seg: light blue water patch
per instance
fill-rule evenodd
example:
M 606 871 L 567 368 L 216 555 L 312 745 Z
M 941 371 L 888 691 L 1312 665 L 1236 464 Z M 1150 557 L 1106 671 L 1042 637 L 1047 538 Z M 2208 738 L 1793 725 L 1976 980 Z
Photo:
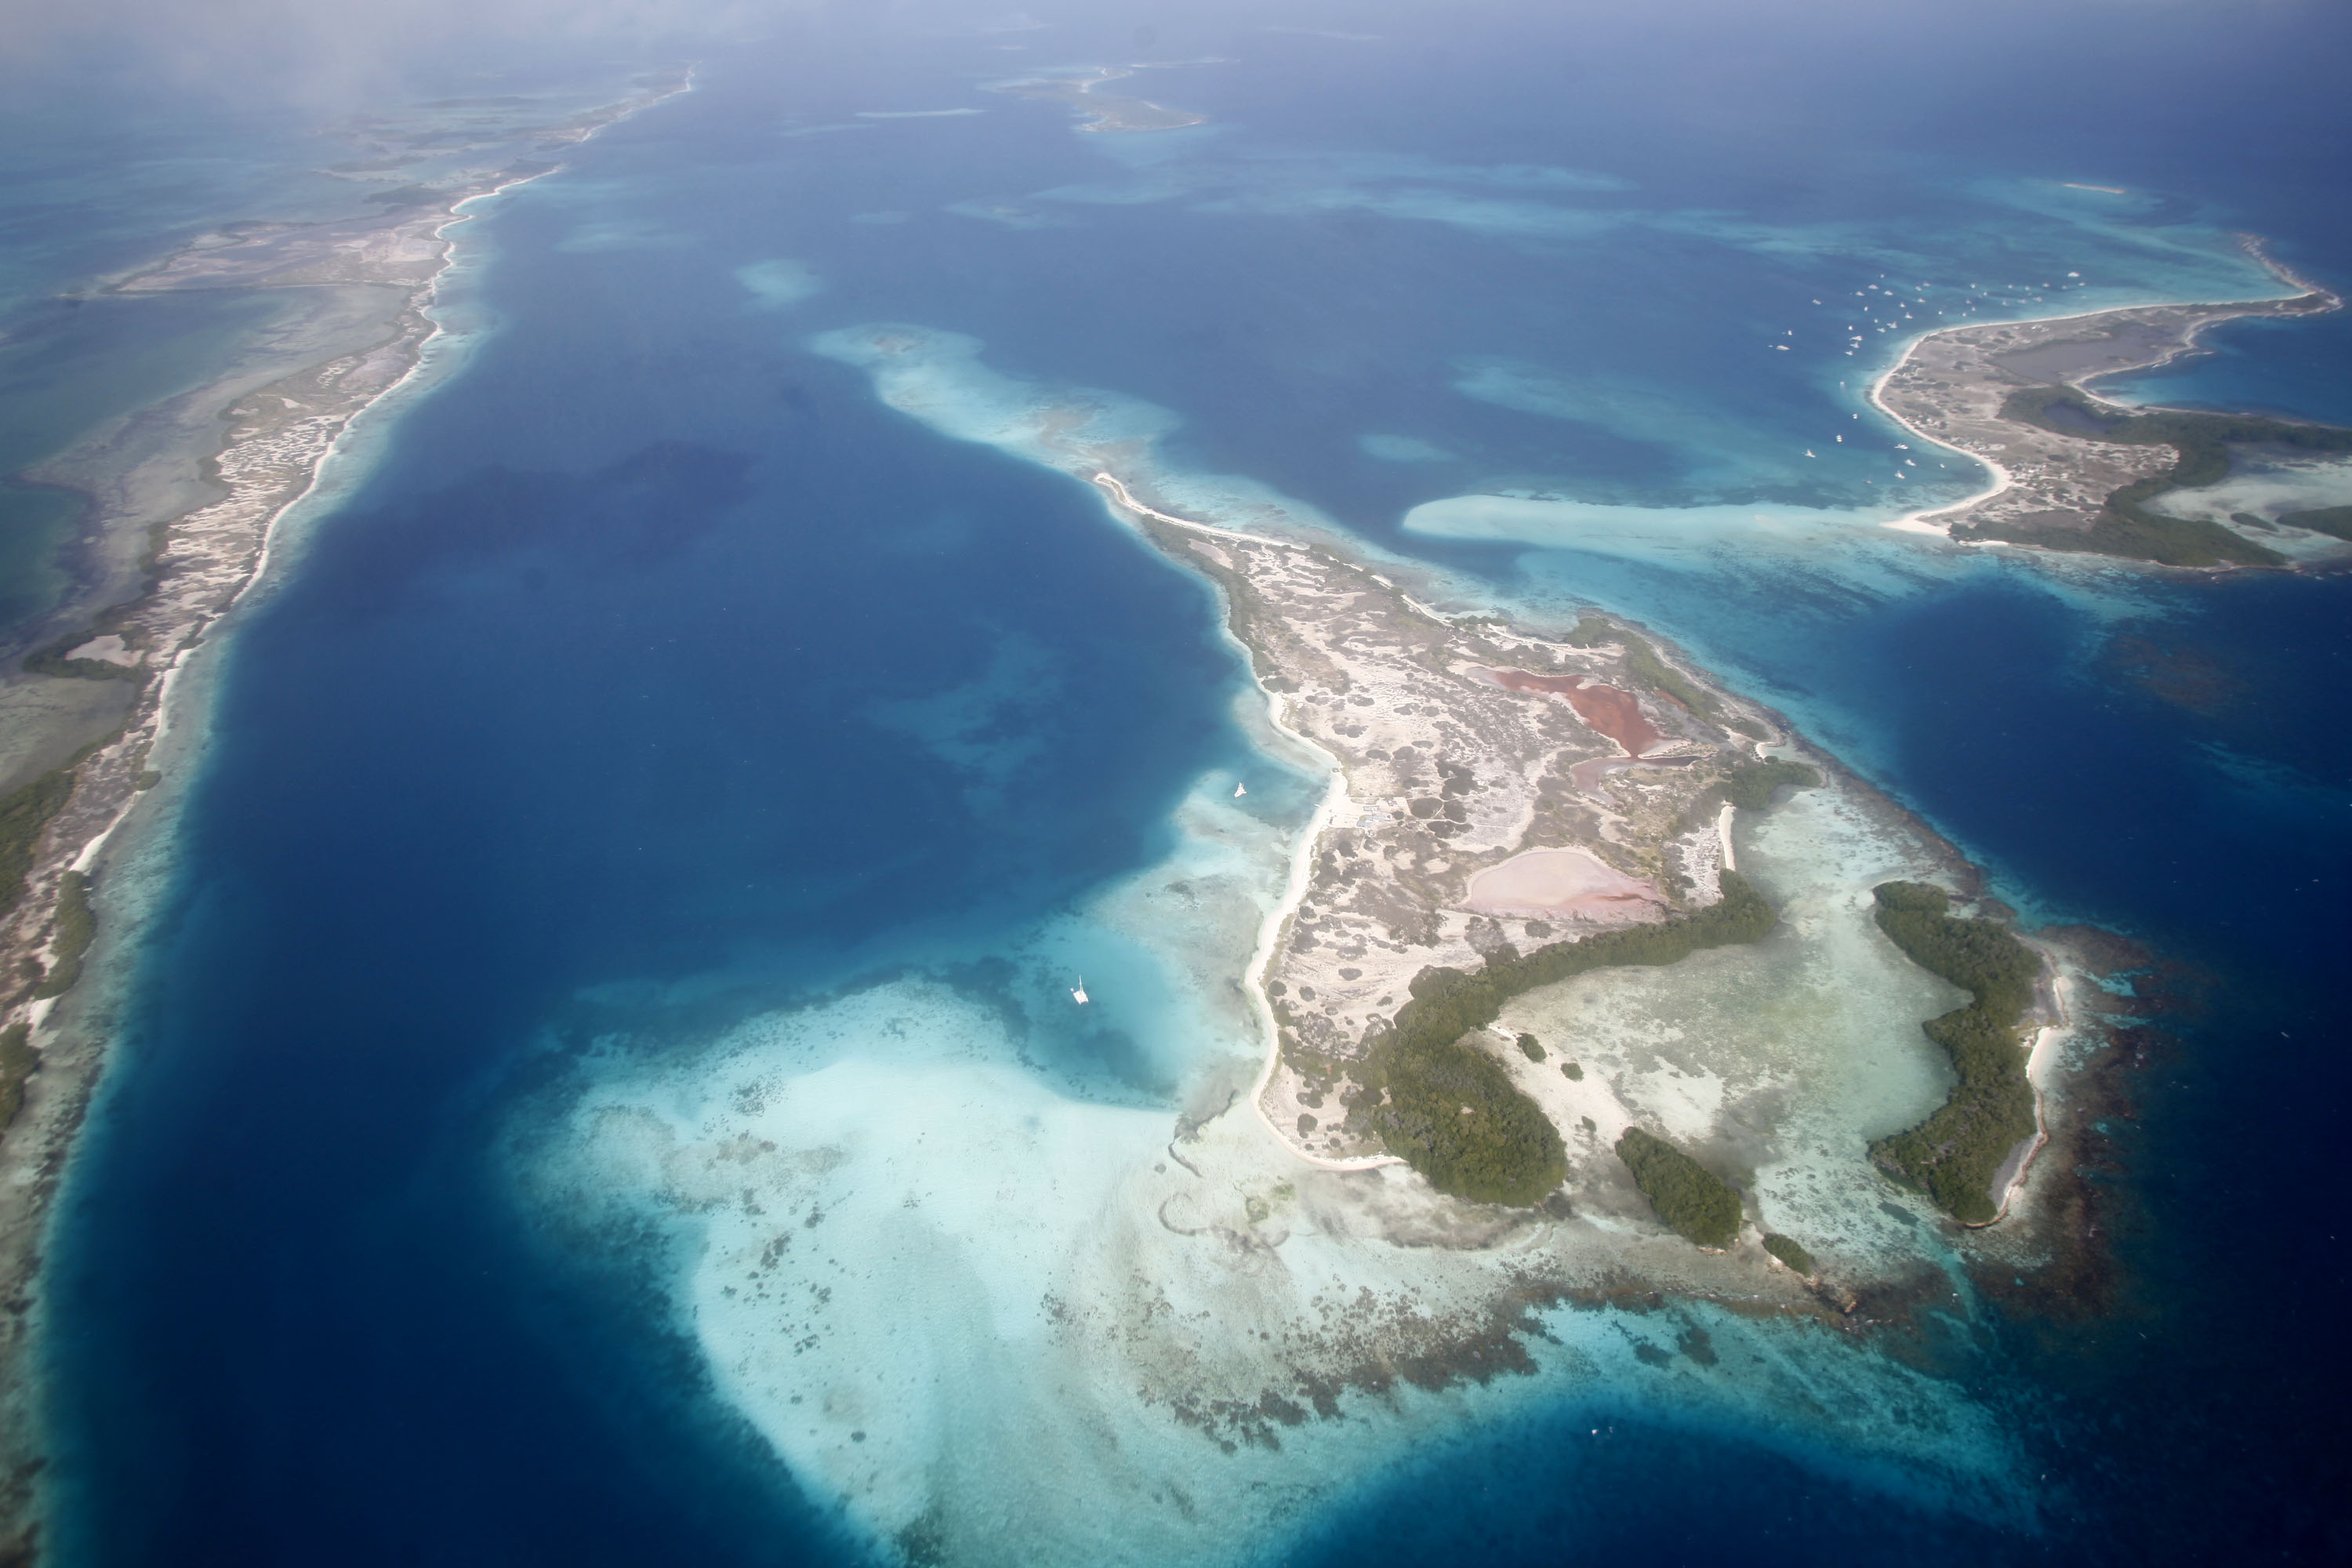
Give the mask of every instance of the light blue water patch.
M 942 210 L 957 216 L 972 218 L 1017 231 L 1045 230 L 1076 226 L 1068 217 L 1044 212 L 1020 202 L 998 200 L 970 200 L 949 204 Z
M 753 295 L 760 307 L 772 310 L 789 308 L 822 293 L 824 279 L 807 262 L 788 258 L 775 258 L 745 265 L 736 269 L 735 278 Z
M 1438 1246 L 1432 1196 L 1413 1178 L 1320 1171 L 1294 1158 L 1248 1108 L 1257 1026 L 1226 984 L 1285 875 L 1286 841 L 1238 819 L 1219 777 L 1193 794 L 1184 841 L 1171 859 L 1004 949 L 1003 979 L 909 974 L 737 1026 L 699 1052 L 644 1052 L 616 1039 L 551 1118 L 518 1140 L 518 1182 L 568 1228 L 673 1237 L 672 1318 L 705 1355 L 715 1386 L 812 1490 L 880 1546 L 983 1561 L 989 1542 L 1018 1538 L 1026 1564 L 1262 1563 L 1391 1468 L 1466 1430 L 1591 1408 L 1736 1435 L 1919 1505 L 2026 1518 L 2011 1445 L 1990 1414 L 1959 1392 L 1813 1328 L 1690 1310 L 1717 1340 L 1719 1366 L 1660 1372 L 1648 1314 L 1549 1310 L 1523 1377 L 1396 1385 L 1387 1358 L 1433 1356 L 1483 1320 L 1497 1289 L 1523 1311 L 1522 1247 Z M 1171 1072 L 1182 1119 L 1062 1077 L 1054 1037 L 1129 1035 L 1129 1072 Z M 1319 1417 L 1297 1401 L 1301 1376 L 1326 1388 Z
M 691 247 L 698 242 L 696 236 L 634 220 L 625 219 L 608 222 L 583 224 L 553 247 L 558 252 L 585 254 L 606 251 Z
M 1766 450 L 1753 424 L 1727 418 L 1691 399 L 1687 392 L 1610 371 L 1575 374 L 1556 374 L 1536 365 L 1499 357 L 1465 360 L 1454 385 L 1463 395 L 1515 410 L 1596 427 L 1625 440 L 1660 445 L 1677 454 L 1685 483 L 1702 489 L 1780 487 L 1814 483 L 1821 476 L 1806 472 L 1806 459 L 1781 439 Z
M 2321 456 L 2273 449 L 2241 447 L 2231 453 L 2231 472 L 2214 484 L 2169 491 L 2149 504 L 2166 515 L 2216 522 L 2294 561 L 2316 564 L 2336 563 L 2352 555 L 2352 544 L 2327 532 L 2284 523 L 2297 513 L 2352 507 L 2352 462 L 2340 456 Z
M 1364 434 L 1358 437 L 1357 445 L 1366 455 L 1382 461 L 1400 463 L 1423 463 L 1457 461 L 1456 455 L 1433 443 L 1412 437 L 1386 434 Z
M 839 329 L 818 335 L 810 345 L 819 353 L 873 374 L 887 402 L 955 438 L 985 442 L 1034 456 L 1034 443 L 1050 438 L 1074 450 L 1155 442 L 1181 423 L 1176 415 L 1149 403 L 1114 394 L 1045 387 L 1003 374 L 982 363 L 984 344 L 971 336 L 912 325 L 892 324 Z
M 1402 521 L 1406 531 L 1433 538 L 1517 542 L 1694 565 L 1731 554 L 1748 558 L 1809 556 L 1842 574 L 1881 580 L 1894 555 L 1880 552 L 1870 534 L 1898 520 L 1885 510 L 1750 504 L 1664 506 L 1613 504 L 1551 497 L 1467 495 L 1423 503 L 1411 510 Z M 1891 549 L 1933 552 L 1940 537 L 1931 531 L 1917 542 Z M 1865 563 L 1831 565 L 1832 552 L 1857 548 Z M 1942 542 L 1943 551 L 1969 548 Z M 1916 570 L 1906 554 L 1904 569 Z

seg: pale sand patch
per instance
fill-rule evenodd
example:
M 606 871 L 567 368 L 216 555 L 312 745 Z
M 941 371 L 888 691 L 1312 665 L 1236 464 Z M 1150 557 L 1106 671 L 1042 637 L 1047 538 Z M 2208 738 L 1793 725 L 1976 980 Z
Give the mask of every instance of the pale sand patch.
M 138 665 L 142 655 L 130 648 L 119 635 L 109 634 L 87 641 L 70 650 L 65 657 L 68 659 L 89 659 L 127 668 Z
M 1634 905 L 1661 902 L 1657 890 L 1649 884 L 1622 875 L 1580 848 L 1546 848 L 1528 851 L 1473 876 L 1465 907 L 1486 913 L 1524 915 L 1560 914 L 1591 916 L 1630 912 Z

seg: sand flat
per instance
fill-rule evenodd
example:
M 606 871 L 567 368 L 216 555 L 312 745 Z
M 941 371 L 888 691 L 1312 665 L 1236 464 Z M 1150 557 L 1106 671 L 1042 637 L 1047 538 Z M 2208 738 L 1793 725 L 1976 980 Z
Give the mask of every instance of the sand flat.
M 1473 876 L 1465 907 L 1489 914 L 1580 915 L 1589 918 L 1636 912 L 1643 905 L 1664 903 L 1655 887 L 1614 870 L 1583 850 L 1571 848 L 1531 849 Z

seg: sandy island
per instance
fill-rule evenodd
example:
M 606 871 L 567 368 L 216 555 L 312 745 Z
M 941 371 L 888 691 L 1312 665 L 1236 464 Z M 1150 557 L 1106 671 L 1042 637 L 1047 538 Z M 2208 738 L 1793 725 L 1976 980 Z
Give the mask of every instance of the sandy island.
M 1031 100 L 1064 103 L 1089 116 L 1076 129 L 1089 133 L 1127 132 L 1179 129 L 1206 122 L 1206 115 L 1175 110 L 1144 100 L 1101 93 L 1096 89 L 1103 83 L 1130 77 L 1144 67 L 1104 67 L 1077 77 L 1028 77 L 986 84 L 986 89 Z
M 2001 416 L 2009 395 L 2027 387 L 2063 385 L 2081 388 L 2098 377 L 2152 368 L 2196 351 L 2200 333 L 2221 322 L 2252 316 L 2304 317 L 2340 309 L 2337 296 L 2293 274 L 2248 239 L 2247 251 L 2298 292 L 2267 300 L 2139 306 L 2031 321 L 1946 327 L 1925 333 L 1868 390 L 1872 404 L 1919 438 L 1969 454 L 1993 470 L 1988 488 L 1958 502 L 1911 514 L 1892 526 L 1962 535 L 2087 533 L 2115 490 L 2171 469 L 2176 457 L 2170 447 L 2118 444 L 2057 433 Z

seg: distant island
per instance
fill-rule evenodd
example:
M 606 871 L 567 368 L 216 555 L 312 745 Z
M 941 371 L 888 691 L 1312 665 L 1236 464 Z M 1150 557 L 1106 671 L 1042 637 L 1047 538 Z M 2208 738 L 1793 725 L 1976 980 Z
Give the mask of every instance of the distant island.
M 1096 90 L 1100 84 L 1133 76 L 1138 68 L 1103 67 L 1081 75 L 1026 77 L 988 84 L 987 89 L 1026 99 L 1067 104 L 1089 116 L 1077 129 L 1088 132 L 1127 132 L 1177 129 L 1206 122 L 1205 115 L 1168 108 L 1144 100 L 1102 93 Z
M 482 165 L 436 187 L 407 184 L 361 198 L 377 210 L 334 221 L 234 223 L 89 291 L 133 295 L 220 289 L 268 291 L 285 307 L 215 377 L 93 436 L 28 477 L 84 493 L 110 568 L 54 617 L 46 640 L 0 673 L 0 1175 L 10 1195 L 0 1206 L 0 1554 L 12 1562 L 38 1520 L 33 1494 L 44 1444 L 16 1391 L 26 1378 L 45 1226 L 110 1039 L 105 1004 L 84 995 L 85 961 L 100 934 L 99 856 L 184 749 L 167 744 L 179 679 L 266 568 L 277 525 L 311 489 L 356 417 L 411 377 L 440 328 L 427 313 L 468 202 L 554 171 L 558 163 L 512 153 L 557 153 L 692 84 L 680 68 L 637 77 L 629 95 L 549 124 L 525 118 L 475 129 L 480 142 L 384 132 L 387 142 L 482 156 Z M 398 144 L 383 158 L 329 171 L 341 176 L 403 169 L 425 154 Z
M 1996 483 L 1986 493 L 1916 519 L 1961 541 L 2002 542 L 2196 568 L 2288 564 L 2290 557 L 2253 536 L 2294 527 L 2340 539 L 2352 537 L 2352 508 L 2318 509 L 2266 519 L 2238 512 L 2230 522 L 2168 515 L 2149 504 L 2168 491 L 2215 483 L 2230 472 L 2232 447 L 2263 446 L 2302 452 L 2352 452 L 2352 430 L 2298 421 L 2170 409 L 2127 409 L 2101 403 L 2084 389 L 2095 378 L 2159 365 L 2194 350 L 2200 334 L 2219 322 L 2250 317 L 2303 317 L 2340 309 L 2338 297 L 2279 268 L 2249 241 L 2250 251 L 2302 292 L 2265 301 L 2133 307 L 2050 320 L 1950 327 L 1924 334 L 1872 391 L 1877 405 L 1921 437 L 1974 454 L 1995 470 Z

